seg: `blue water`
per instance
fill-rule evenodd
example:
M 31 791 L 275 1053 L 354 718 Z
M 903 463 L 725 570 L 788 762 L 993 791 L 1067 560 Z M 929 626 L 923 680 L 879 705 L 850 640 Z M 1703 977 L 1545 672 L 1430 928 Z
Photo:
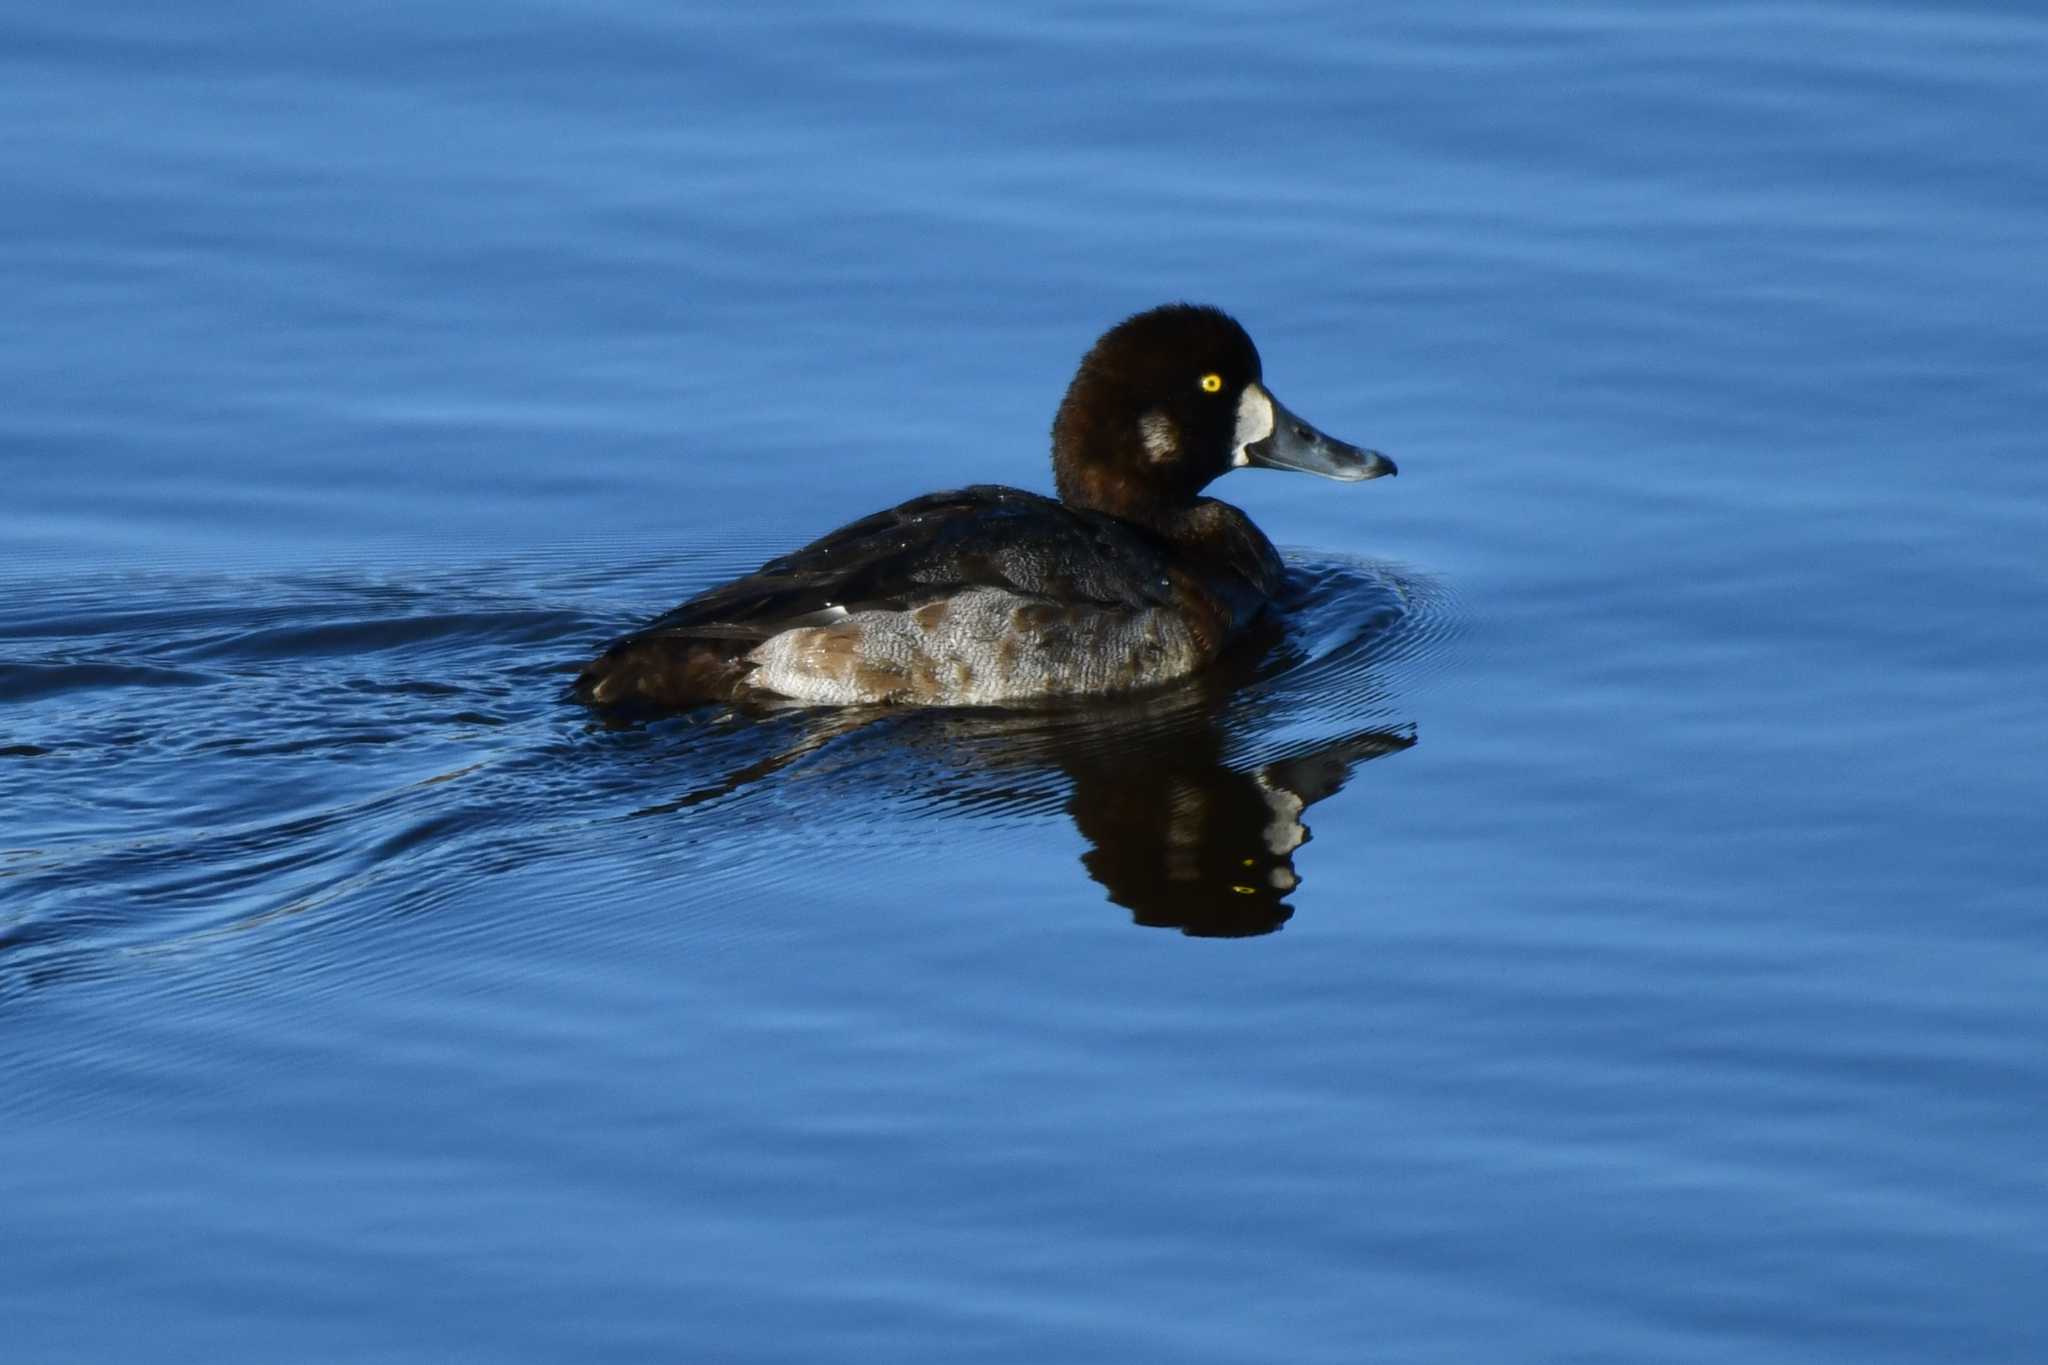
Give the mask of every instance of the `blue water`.
M 2000 5 L 990 5 L 687 7 L 641 1 L 98 4 L 0 10 L 0 1311 L 8 1360 L 2035 1361 L 2048 1354 L 2048 631 L 2048 16 Z M 560 698 L 571 669 L 605 640 L 705 585 L 900 497 L 981 480 L 1048 488 L 1046 426 L 1075 359 L 1110 321 L 1179 296 L 1230 307 L 1259 341 L 1274 392 L 1330 432 L 1393 453 L 1403 477 L 1355 487 L 1249 472 L 1217 486 L 1291 551 L 1299 598 L 1254 658 L 1167 694 L 1062 714 L 692 717 L 612 730 Z

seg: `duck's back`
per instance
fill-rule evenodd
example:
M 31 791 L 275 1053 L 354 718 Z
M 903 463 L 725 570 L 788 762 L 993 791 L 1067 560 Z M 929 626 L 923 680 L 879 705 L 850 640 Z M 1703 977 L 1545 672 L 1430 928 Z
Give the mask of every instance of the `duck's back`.
M 577 692 L 586 701 L 683 706 L 710 700 L 758 697 L 840 704 L 897 701 L 933 704 L 985 704 L 1041 696 L 1120 690 L 1178 677 L 1213 657 L 1243 604 L 1222 601 L 1163 539 L 1133 523 L 1004 486 L 978 486 L 919 498 L 850 524 L 741 578 L 708 590 L 610 647 L 578 677 Z

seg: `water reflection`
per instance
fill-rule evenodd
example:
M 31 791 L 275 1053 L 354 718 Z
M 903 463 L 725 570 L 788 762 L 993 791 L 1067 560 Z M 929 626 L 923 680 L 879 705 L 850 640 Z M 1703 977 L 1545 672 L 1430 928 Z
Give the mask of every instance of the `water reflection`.
M 1179 690 L 1053 714 L 949 718 L 941 724 L 949 750 L 992 776 L 1007 770 L 1056 774 L 1068 789 L 1064 811 L 1089 846 L 1080 863 L 1137 925 L 1172 928 L 1204 937 L 1241 937 L 1273 932 L 1294 913 L 1289 899 L 1302 884 L 1293 857 L 1310 836 L 1303 812 L 1341 789 L 1361 762 L 1415 745 L 1413 727 L 1376 723 L 1291 745 L 1283 755 L 1257 757 L 1262 742 L 1303 719 L 1301 701 L 1276 684 L 1300 675 L 1309 660 L 1277 629 Z M 1363 667 L 1347 671 L 1350 701 L 1377 690 Z
M 1304 812 L 1342 789 L 1363 762 L 1416 745 L 1414 726 L 1403 723 L 1378 663 L 1413 652 L 1437 623 L 1393 578 L 1346 567 L 1310 580 L 1297 610 L 1199 677 L 1166 692 L 1040 710 L 916 711 L 897 709 L 794 710 L 774 715 L 727 713 L 723 718 L 757 741 L 749 760 L 635 815 L 671 815 L 733 795 L 796 765 L 823 766 L 848 787 L 848 797 L 906 803 L 913 818 L 979 813 L 1035 815 L 1061 808 L 1089 847 L 1080 860 L 1085 872 L 1138 924 L 1212 938 L 1269 934 L 1290 919 L 1301 878 L 1293 857 L 1311 836 Z M 669 758 L 702 757 L 713 724 L 681 728 Z M 829 750 L 830 764 L 809 764 Z
M 1091 848 L 1080 861 L 1113 901 L 1129 909 L 1138 925 L 1176 928 L 1196 936 L 1246 936 L 1272 932 L 1293 914 L 1288 898 L 1301 884 L 1292 857 L 1310 837 L 1304 810 L 1340 790 L 1360 762 L 1415 744 L 1414 734 L 1387 730 L 1364 731 L 1283 760 L 1238 768 L 1224 761 L 1224 732 L 1213 727 L 1140 752 L 1102 753 L 1076 749 L 1064 769 L 1075 785 L 1066 810 Z

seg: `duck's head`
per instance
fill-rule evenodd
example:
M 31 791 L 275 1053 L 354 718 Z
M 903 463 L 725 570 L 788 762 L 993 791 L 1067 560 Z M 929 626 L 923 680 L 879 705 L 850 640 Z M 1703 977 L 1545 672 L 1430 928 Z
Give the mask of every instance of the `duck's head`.
M 1175 303 L 1132 316 L 1107 331 L 1084 357 L 1056 415 L 1053 431 L 1055 478 L 1065 502 L 1143 521 L 1187 507 L 1209 482 L 1232 469 L 1249 466 L 1296 470 L 1342 481 L 1358 481 L 1398 472 L 1387 456 L 1330 438 L 1288 410 L 1264 387 L 1260 354 L 1240 324 L 1217 308 Z

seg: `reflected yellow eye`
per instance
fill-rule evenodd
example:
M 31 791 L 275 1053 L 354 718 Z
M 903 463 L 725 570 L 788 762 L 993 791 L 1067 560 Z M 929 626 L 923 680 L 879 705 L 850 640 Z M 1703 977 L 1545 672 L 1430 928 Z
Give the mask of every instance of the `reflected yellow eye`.
M 1200 377 L 1200 386 L 1204 392 L 1212 394 L 1219 392 L 1223 385 L 1222 377 L 1216 373 L 1210 373 Z

